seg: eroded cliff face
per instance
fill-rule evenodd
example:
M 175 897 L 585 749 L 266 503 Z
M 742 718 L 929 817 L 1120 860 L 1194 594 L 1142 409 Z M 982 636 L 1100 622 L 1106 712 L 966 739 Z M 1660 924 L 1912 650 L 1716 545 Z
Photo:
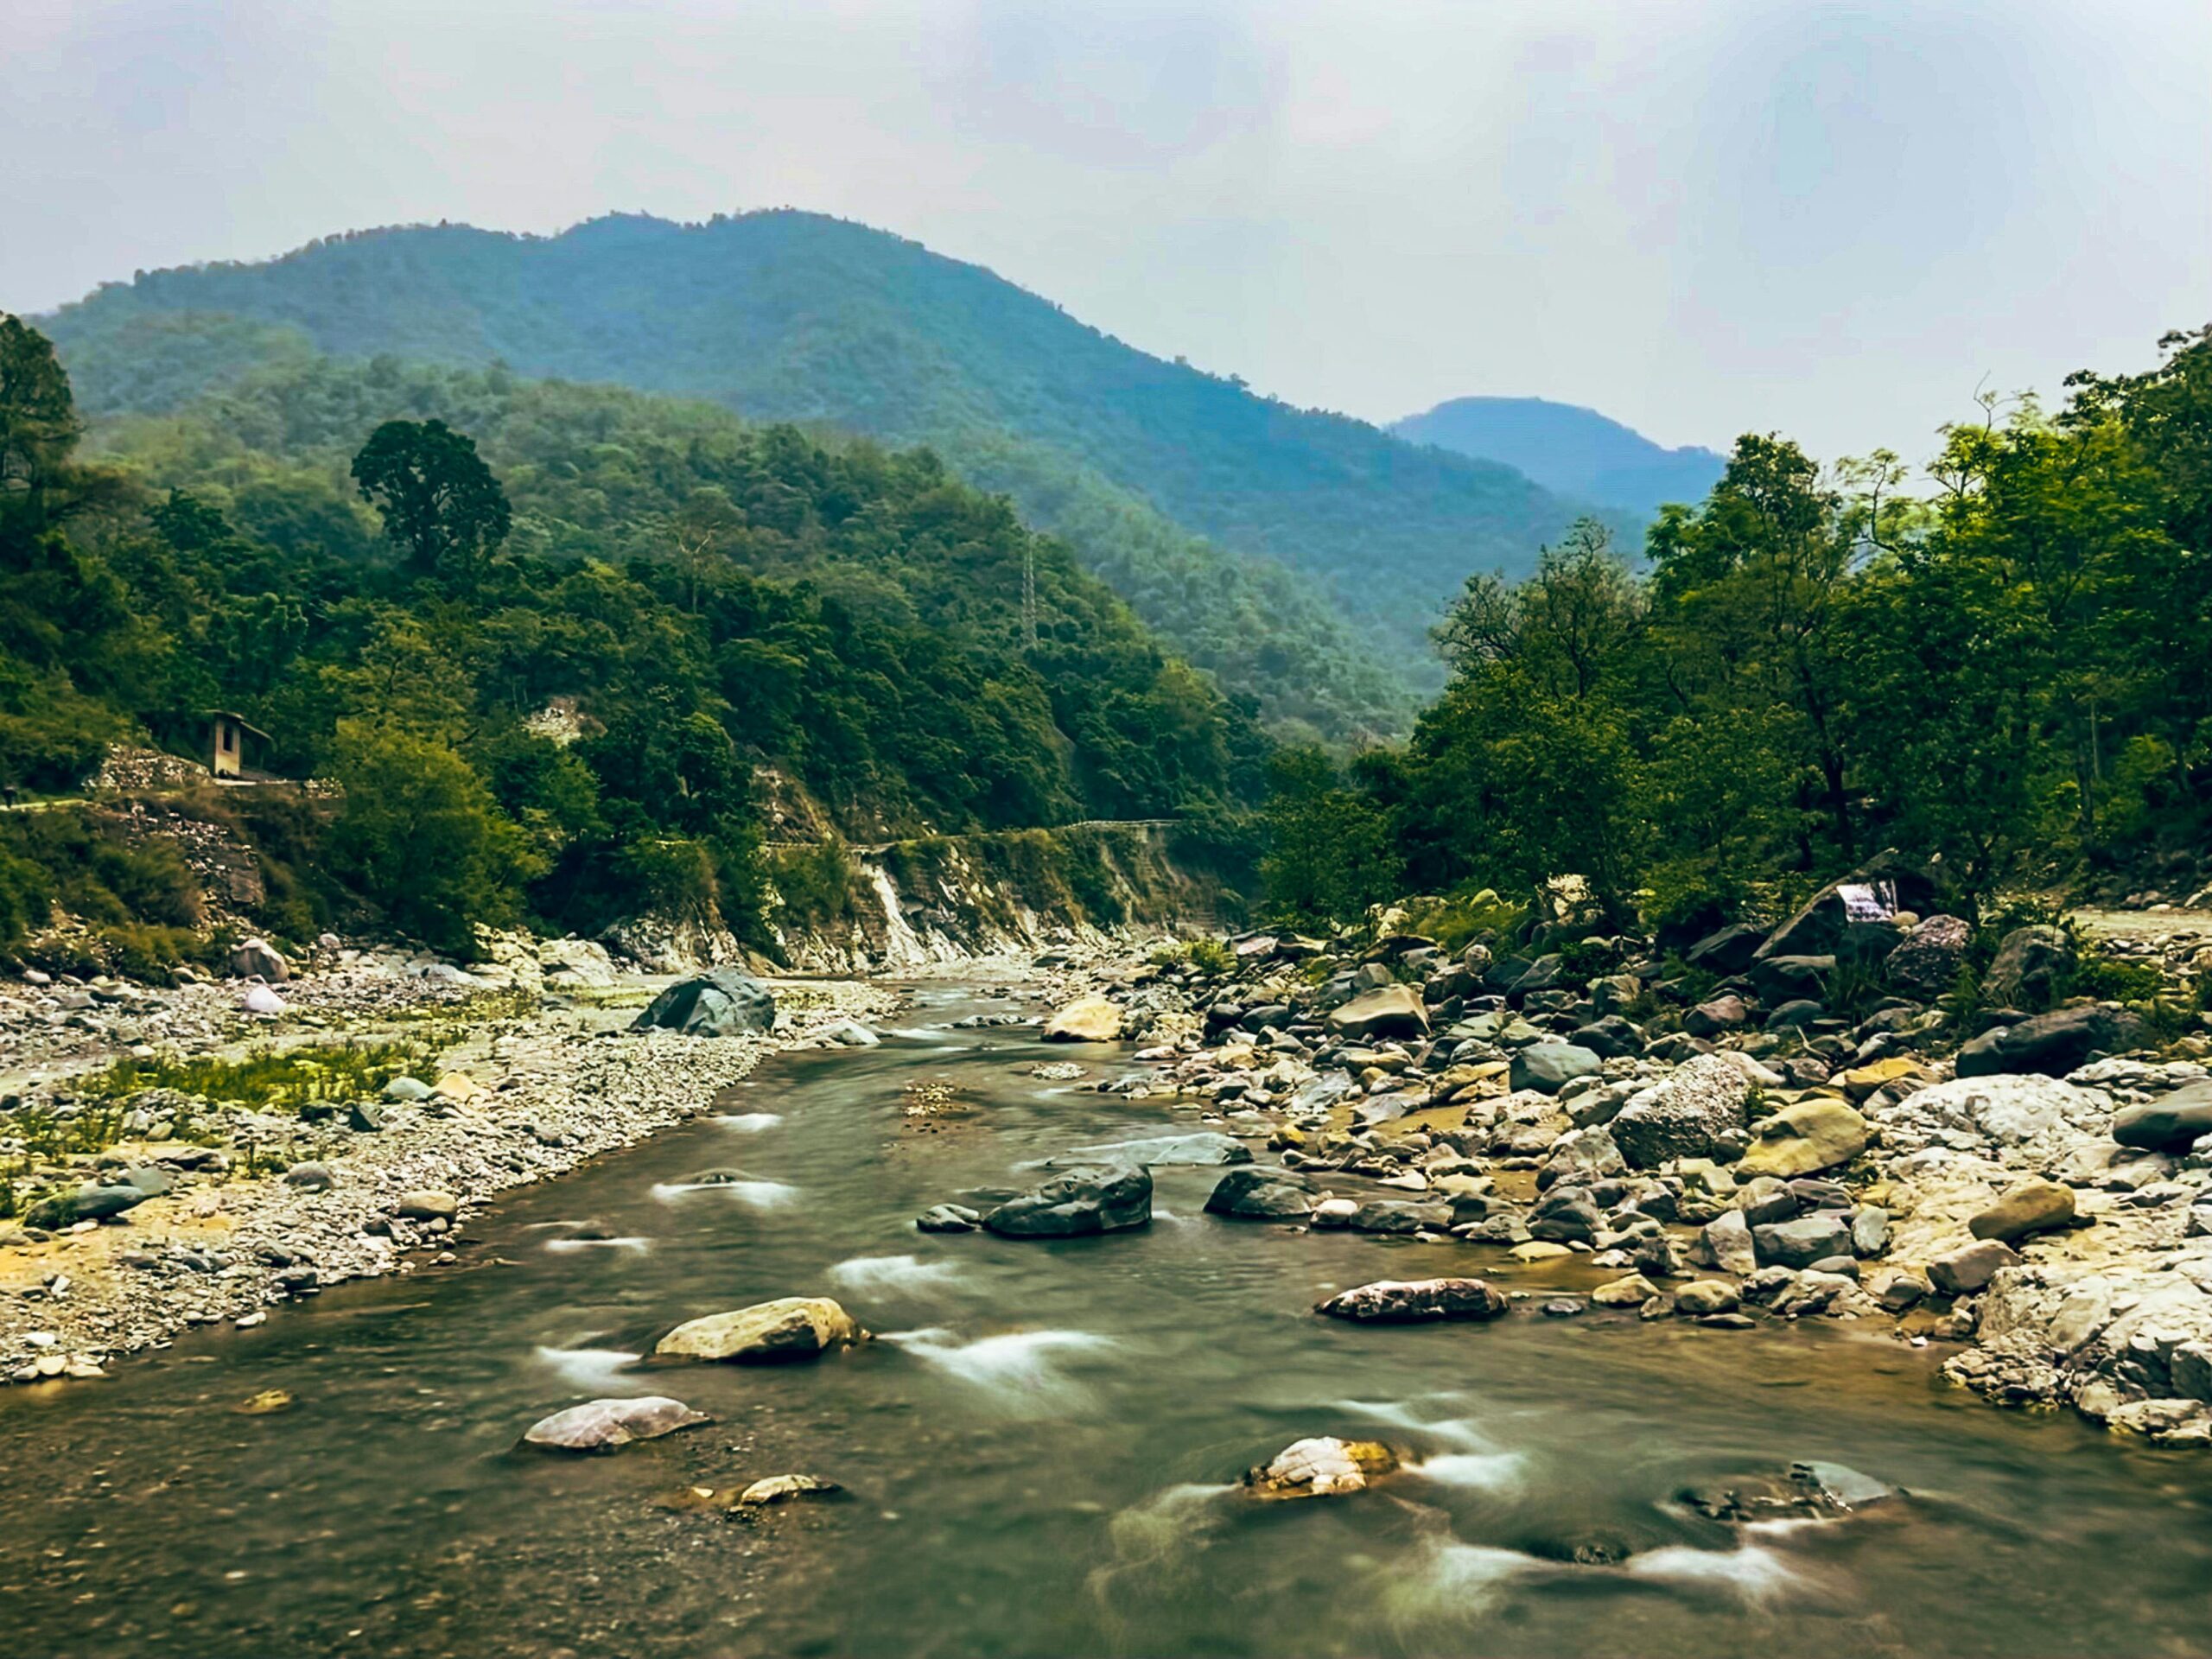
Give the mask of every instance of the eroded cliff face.
M 769 917 L 781 960 L 789 967 L 819 972 L 879 973 L 1007 951 L 1032 952 L 1059 944 L 1103 942 L 1115 932 L 1215 921 L 1236 902 L 1211 872 L 1192 868 L 1175 855 L 1172 825 L 1111 824 L 924 839 L 807 855 L 804 874 L 787 885 L 779 880 Z

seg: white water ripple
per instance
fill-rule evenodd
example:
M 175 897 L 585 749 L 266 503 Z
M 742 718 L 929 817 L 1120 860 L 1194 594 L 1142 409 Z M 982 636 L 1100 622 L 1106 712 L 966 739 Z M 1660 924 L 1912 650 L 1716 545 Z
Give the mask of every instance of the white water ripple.
M 798 1196 L 798 1188 L 785 1183 L 760 1179 L 730 1181 L 656 1183 L 651 1189 L 653 1197 L 664 1202 L 671 1202 L 693 1193 L 715 1193 L 755 1208 L 770 1209 L 787 1205 Z
M 721 1127 L 740 1133 L 760 1133 L 773 1127 L 785 1121 L 779 1114 L 763 1112 L 716 1115 L 711 1121 Z
M 927 1262 L 910 1254 L 849 1258 L 830 1268 L 828 1275 L 841 1286 L 863 1293 L 924 1295 L 943 1291 L 963 1277 L 960 1265 L 949 1262 Z

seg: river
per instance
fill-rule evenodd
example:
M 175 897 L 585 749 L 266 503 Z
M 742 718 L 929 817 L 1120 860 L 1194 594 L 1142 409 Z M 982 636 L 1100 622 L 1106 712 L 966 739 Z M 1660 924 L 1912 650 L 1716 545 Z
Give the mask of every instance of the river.
M 471 1225 L 461 1266 L 336 1289 L 247 1331 L 203 1330 L 97 1382 L 0 1393 L 0 1653 L 29 1656 L 429 1656 L 1678 1654 L 2188 1654 L 2212 1649 L 2212 1462 L 2119 1442 L 2069 1420 L 1998 1412 L 1942 1385 L 1929 1355 L 1826 1326 L 1736 1333 L 1608 1314 L 1406 1329 L 1347 1326 L 1313 1316 L 1318 1297 L 1363 1280 L 1471 1270 L 1531 1290 L 1567 1282 L 1461 1249 L 1217 1220 L 1200 1212 L 1217 1171 L 1164 1168 L 1147 1231 L 1055 1243 L 918 1235 L 911 1218 L 932 1202 L 1034 1181 L 1030 1161 L 1196 1121 L 1025 1075 L 1040 1058 L 1117 1065 L 1114 1050 L 1044 1050 L 1029 1030 L 947 1030 L 972 1004 L 938 988 L 881 1048 L 773 1060 L 709 1117 L 509 1200 Z M 880 1339 L 809 1366 L 631 1370 L 660 1331 L 685 1318 L 794 1293 L 836 1295 Z M 1811 1458 L 1844 1463 L 1907 1493 L 1840 1522 L 1738 1533 L 1684 1509 L 1675 1496 Z M 1240 1471 L 1313 1433 L 1376 1436 L 1410 1448 L 1417 1466 L 1356 1499 L 1259 1505 L 1232 1490 Z M 716 1422 L 605 1459 L 561 1460 L 513 1449 L 537 1417 L 595 1394 L 671 1392 Z M 740 1519 L 669 1507 L 675 1493 L 790 1471 L 834 1478 L 848 1492 Z M 939 1120 L 904 1115 L 902 1084 L 950 1081 L 973 1110 Z M 743 1169 L 747 1184 L 694 1190 L 686 1177 L 713 1166 Z M 238 1407 L 268 1389 L 292 1395 L 289 1408 L 251 1415 Z M 1592 1543 L 1625 1562 L 1575 1565 Z

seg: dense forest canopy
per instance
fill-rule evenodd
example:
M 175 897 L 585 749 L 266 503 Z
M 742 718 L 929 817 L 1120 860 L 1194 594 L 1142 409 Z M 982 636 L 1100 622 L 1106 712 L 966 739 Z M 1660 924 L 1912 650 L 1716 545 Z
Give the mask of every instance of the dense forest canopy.
M 2137 376 L 2075 375 L 2056 414 L 2029 398 L 1952 429 L 1920 481 L 1889 454 L 1824 469 L 1784 438 L 1746 435 L 1700 505 L 1669 508 L 1648 535 L 1646 575 L 1633 569 L 1603 524 L 1586 524 L 1549 549 L 1530 578 L 1472 577 L 1438 634 L 1453 677 L 1406 745 L 1357 756 L 1346 776 L 1313 754 L 1279 761 L 1272 868 L 1278 906 L 1311 920 L 1344 913 L 1399 891 L 1525 884 L 1570 871 L 1589 878 L 1613 918 L 1688 930 L 1764 911 L 1885 847 L 1942 860 L 1966 899 L 2176 861 L 2194 869 L 2212 835 L 2212 329 L 2167 336 L 2160 365 Z
M 1416 699 L 1441 684 L 1424 636 L 1470 568 L 1529 570 L 1539 544 L 1563 532 L 1578 509 L 1504 467 L 1402 442 L 1365 423 L 1257 397 L 1239 382 L 1139 353 L 995 276 L 887 233 L 809 213 L 772 211 L 685 226 L 644 217 L 610 216 L 546 239 L 445 226 L 364 232 L 318 243 L 276 261 L 149 272 L 57 313 L 48 324 L 92 412 L 160 412 L 269 363 L 321 353 L 488 367 L 708 398 L 754 418 L 829 425 L 899 444 L 928 443 L 972 483 L 1011 494 L 1029 520 L 1058 533 L 1186 658 L 1261 699 L 1268 716 L 1337 738 L 1404 729 Z
M 327 852 L 346 890 L 418 935 L 462 944 L 469 922 L 524 917 L 593 928 L 631 910 L 718 901 L 740 925 L 761 925 L 756 765 L 776 762 L 850 831 L 950 832 L 1104 818 L 1224 814 L 1257 794 L 1265 747 L 1251 712 L 1160 646 L 1124 604 L 1001 500 L 958 484 L 932 454 L 823 444 L 789 427 L 751 428 L 721 410 L 608 389 L 525 382 L 508 372 L 297 358 L 171 414 L 115 423 L 88 455 L 66 378 L 42 336 L 12 318 L 0 327 L 0 770 L 18 785 L 60 789 L 81 779 L 111 742 L 158 729 L 179 712 L 234 708 L 270 734 L 276 769 L 337 777 L 347 802 Z M 558 699 L 575 705 L 585 734 L 564 745 L 531 719 Z M 1033 633 L 1024 611 L 1025 575 L 1034 580 Z

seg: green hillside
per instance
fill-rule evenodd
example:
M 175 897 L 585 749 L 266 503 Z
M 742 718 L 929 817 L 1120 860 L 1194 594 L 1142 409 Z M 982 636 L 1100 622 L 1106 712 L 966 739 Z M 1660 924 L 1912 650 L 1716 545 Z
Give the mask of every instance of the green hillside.
M 1256 692 L 1274 717 L 1307 720 L 1338 734 L 1404 719 L 1408 696 L 1441 683 L 1425 632 L 1471 570 L 1529 570 L 1539 545 L 1562 534 L 1575 511 L 1510 469 L 1403 442 L 1358 421 L 1290 407 L 1220 378 L 1135 351 L 995 276 L 867 226 L 778 211 L 684 226 L 635 216 L 602 219 L 544 239 L 452 226 L 394 229 L 331 238 L 270 263 L 151 272 L 64 309 L 47 323 L 93 411 L 158 410 L 268 359 L 306 351 L 480 365 L 706 397 L 757 418 L 833 425 L 900 443 L 928 442 L 972 482 L 1011 493 L 1031 519 L 1059 532 L 1170 640 L 1231 686 Z
M 302 358 L 163 415 L 120 417 L 84 448 L 66 385 L 37 333 L 0 317 L 0 779 L 35 790 L 69 789 L 113 741 L 191 731 L 194 710 L 236 709 L 270 736 L 254 764 L 345 782 L 346 809 L 321 853 L 292 862 L 329 883 L 271 922 L 296 938 L 337 908 L 366 906 L 418 935 L 465 944 L 467 921 L 533 915 L 583 928 L 646 906 L 680 910 L 714 899 L 739 927 L 761 938 L 761 809 L 748 784 L 754 763 L 777 762 L 855 836 L 1033 827 L 1097 817 L 1224 818 L 1257 794 L 1265 747 L 1249 712 L 1162 648 L 1122 601 L 997 499 L 954 480 L 936 456 L 746 424 L 722 410 L 607 388 L 529 383 L 508 372 Z M 428 558 L 390 502 L 363 500 L 365 447 L 449 429 L 497 511 L 450 532 L 468 559 Z M 50 898 L 125 921 L 146 906 L 67 887 L 91 871 L 81 849 L 0 838 L 0 943 L 35 925 Z M 556 700 L 575 707 L 583 736 L 563 748 L 529 720 Z M 1034 573 L 1034 640 L 1024 609 L 1025 573 Z
M 1726 460 L 1710 449 L 1692 446 L 1669 449 L 1593 410 L 1535 397 L 1469 397 L 1453 399 L 1392 424 L 1390 431 L 1409 441 L 1510 465 L 1550 489 L 1641 517 L 1655 516 L 1668 503 L 1700 503 L 1722 476 Z

